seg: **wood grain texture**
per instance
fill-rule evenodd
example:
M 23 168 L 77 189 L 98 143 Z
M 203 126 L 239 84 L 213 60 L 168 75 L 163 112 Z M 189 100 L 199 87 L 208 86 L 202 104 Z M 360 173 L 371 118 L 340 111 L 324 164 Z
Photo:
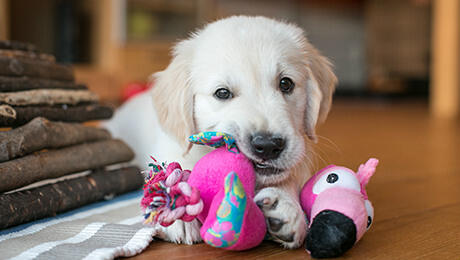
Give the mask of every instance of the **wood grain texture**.
M 38 60 L 43 61 L 51 62 L 55 62 L 56 61 L 54 56 L 50 54 L 41 53 L 32 51 L 12 50 L 0 49 L 0 56 L 4 57 L 13 58 L 22 58 Z
M 113 139 L 81 144 L 53 150 L 47 150 L 32 154 L 9 161 L 0 163 L 0 192 L 10 191 L 42 180 L 56 178 L 70 174 L 93 169 L 98 169 L 107 165 L 131 161 L 134 157 L 134 153 L 125 143 L 120 140 Z
M 45 79 L 36 78 L 24 76 L 20 77 L 16 77 L 0 76 L 0 92 L 4 92 L 21 91 L 35 89 L 88 89 L 85 85 L 76 83 L 69 81 L 64 81 Z
M 7 194 L 0 194 L 0 229 L 43 218 L 45 217 L 54 216 L 58 213 L 63 212 L 94 202 L 110 197 L 137 189 L 143 185 L 143 178 L 137 167 L 128 167 L 111 171 L 97 171 L 85 176 L 46 185 L 31 189 L 19 191 Z
M 460 122 L 430 118 L 427 104 L 418 103 L 404 104 L 379 102 L 373 103 L 352 101 L 336 101 L 329 118 L 318 131 L 320 138 L 316 151 L 318 157 L 315 167 L 317 169 L 332 163 L 354 168 L 372 156 L 380 159 L 380 164 L 367 189 L 368 194 L 375 207 L 375 220 L 372 227 L 364 236 L 342 259 L 457 259 L 460 254 L 460 137 Z M 265 242 L 257 248 L 243 252 L 229 252 L 201 244 L 189 246 L 185 245 L 178 245 L 154 240 L 146 251 L 134 258 L 139 259 L 299 259 L 311 259 L 304 249 L 285 250 L 275 243 Z
M 0 131 L 0 162 L 6 161 L 45 149 L 54 149 L 87 142 L 110 139 L 111 135 L 107 130 L 86 126 L 76 123 L 72 123 L 52 122 L 44 118 L 39 117 L 33 120 L 24 126 L 8 131 Z
M 7 76 L 14 76 L 18 77 L 25 76 L 40 78 L 59 80 L 68 81 L 74 81 L 73 69 L 69 66 L 46 61 L 37 60 L 22 58 L 15 58 L 1 57 L 0 55 L 0 75 Z
M 25 124 L 37 117 L 43 117 L 52 121 L 73 122 L 84 122 L 94 120 L 109 119 L 113 114 L 113 109 L 112 107 L 96 104 L 82 104 L 84 105 L 69 106 L 65 105 L 57 106 L 38 106 L 16 107 L 11 107 L 6 105 L 0 106 L 0 127 L 17 127 Z M 12 108 L 14 112 L 11 111 Z
M 73 90 L 51 89 L 37 89 L 35 90 L 28 90 L 24 91 L 12 92 L 0 93 L 0 103 L 7 104 L 13 106 L 23 106 L 46 105 L 55 105 L 59 104 L 74 105 L 81 103 L 94 103 L 98 102 L 98 96 L 94 93 L 88 90 Z

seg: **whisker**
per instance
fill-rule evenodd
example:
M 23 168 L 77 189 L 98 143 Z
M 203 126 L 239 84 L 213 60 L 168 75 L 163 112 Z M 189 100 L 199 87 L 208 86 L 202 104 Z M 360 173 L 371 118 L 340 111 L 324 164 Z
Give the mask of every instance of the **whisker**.
M 318 138 L 327 142 L 325 144 L 323 141 L 322 145 L 326 146 L 325 147 L 330 149 L 341 154 L 342 152 L 340 148 L 335 142 L 328 138 L 324 136 L 318 135 L 317 136 Z

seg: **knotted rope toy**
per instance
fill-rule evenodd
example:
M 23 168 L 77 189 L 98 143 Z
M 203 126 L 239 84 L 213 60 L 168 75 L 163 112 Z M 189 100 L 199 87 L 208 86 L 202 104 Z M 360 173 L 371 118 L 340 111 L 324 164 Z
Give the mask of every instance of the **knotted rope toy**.
M 178 219 L 189 222 L 197 217 L 203 209 L 203 202 L 200 197 L 200 192 L 194 187 L 190 186 L 187 182 L 191 172 L 187 170 L 182 170 L 181 166 L 175 162 L 168 165 L 165 163 L 160 164 L 152 157 L 151 157 L 154 162 L 149 164 L 150 170 L 145 172 L 145 183 L 143 188 L 144 192 L 144 196 L 141 201 L 141 205 L 144 211 L 145 224 L 154 224 L 158 223 L 163 226 L 167 227 L 173 223 Z
M 200 235 L 204 242 L 211 246 L 231 250 L 243 250 L 255 247 L 263 241 L 266 231 L 266 225 L 264 215 L 254 201 L 255 191 L 255 174 L 253 164 L 244 154 L 239 151 L 234 138 L 227 134 L 219 132 L 204 132 L 190 136 L 189 141 L 195 144 L 206 145 L 217 148 L 201 158 L 195 165 L 192 171 L 182 170 L 178 163 L 163 164 L 159 165 L 154 159 L 154 163 L 150 164 L 151 170 L 146 173 L 146 183 L 144 187 L 144 197 L 141 204 L 144 209 L 146 224 L 168 226 L 178 219 L 190 221 L 196 218 L 201 222 Z
M 191 172 L 188 170 L 182 170 L 180 165 L 176 162 L 169 164 L 163 163 L 160 165 L 156 159 L 151 156 L 153 162 L 149 164 L 150 170 L 143 172 L 145 177 L 144 194 L 141 205 L 145 212 L 144 217 L 145 219 L 144 223 L 153 225 L 157 223 L 166 227 L 172 224 L 175 220 L 179 219 L 189 222 L 193 220 L 203 209 L 203 202 L 200 197 L 200 193 L 195 187 L 191 187 L 187 182 Z M 190 136 L 189 141 L 196 144 L 207 145 L 216 148 L 225 146 L 228 151 L 234 152 L 238 152 L 235 140 L 232 136 L 221 132 L 203 132 L 196 135 Z

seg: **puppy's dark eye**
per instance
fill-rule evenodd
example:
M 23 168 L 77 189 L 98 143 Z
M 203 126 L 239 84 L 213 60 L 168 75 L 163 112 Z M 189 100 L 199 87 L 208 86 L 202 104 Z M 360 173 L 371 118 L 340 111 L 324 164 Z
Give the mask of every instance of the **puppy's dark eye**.
M 224 100 L 229 99 L 233 97 L 233 93 L 229 90 L 225 88 L 220 88 L 215 91 L 214 96 L 219 99 L 223 99 Z
M 287 77 L 283 77 L 280 81 L 279 86 L 280 90 L 284 93 L 287 94 L 291 93 L 294 88 L 295 84 L 294 83 L 291 79 Z

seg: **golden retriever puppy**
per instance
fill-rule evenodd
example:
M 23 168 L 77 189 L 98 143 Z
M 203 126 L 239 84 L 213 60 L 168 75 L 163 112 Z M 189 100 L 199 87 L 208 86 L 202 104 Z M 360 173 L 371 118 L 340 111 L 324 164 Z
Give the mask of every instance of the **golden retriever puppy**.
M 132 99 L 119 109 L 107 126 L 115 136 L 121 138 L 131 145 L 136 153 L 136 163 L 145 168 L 149 154 L 162 161 L 177 161 L 189 170 L 210 148 L 202 146 L 190 146 L 187 141 L 188 136 L 203 131 L 224 131 L 235 137 L 242 152 L 253 161 L 257 176 L 257 194 L 255 199 L 265 214 L 268 230 L 274 239 L 287 248 L 295 248 L 301 245 L 305 237 L 307 225 L 299 203 L 299 189 L 310 175 L 309 164 L 312 158 L 310 142 L 316 140 L 315 125 L 327 117 L 336 81 L 329 62 L 308 42 L 302 30 L 294 25 L 263 17 L 232 16 L 209 24 L 175 46 L 172 61 L 166 69 L 153 75 L 154 89 Z M 200 241 L 199 221 L 188 223 L 178 221 L 168 228 L 158 227 L 158 235 L 166 240 L 188 244 Z

